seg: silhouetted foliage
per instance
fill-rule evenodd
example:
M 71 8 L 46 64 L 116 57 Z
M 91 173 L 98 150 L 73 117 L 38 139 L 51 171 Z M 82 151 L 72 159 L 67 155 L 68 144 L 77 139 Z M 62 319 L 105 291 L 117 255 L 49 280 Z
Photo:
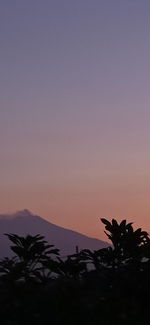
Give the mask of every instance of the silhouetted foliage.
M 16 254 L 15 259 L 5 260 L 0 263 L 5 264 L 6 273 L 10 276 L 10 273 L 14 273 L 14 270 L 19 268 L 18 279 L 26 280 L 26 281 L 32 278 L 41 280 L 43 274 L 44 278 L 44 272 L 45 268 L 43 267 L 46 260 L 50 261 L 50 255 L 57 256 L 59 255 L 59 250 L 53 247 L 55 245 L 50 245 L 44 240 L 44 236 L 39 235 L 39 234 L 34 236 L 28 235 L 25 237 L 19 236 L 15 234 L 5 234 L 10 240 L 13 244 L 13 246 L 10 246 L 11 250 Z M 8 273 L 8 263 L 11 267 Z
M 73 325 L 84 322 L 91 325 L 102 324 L 102 325 L 113 324 L 146 324 L 150 322 L 149 301 L 150 279 L 150 240 L 147 232 L 144 231 L 140 228 L 134 231 L 132 223 L 128 223 L 124 219 L 120 224 L 113 218 L 111 222 L 103 218 L 101 220 L 105 227 L 105 232 L 111 243 L 109 247 L 93 251 L 88 249 L 80 251 L 76 248 L 76 254 L 64 258 L 59 255 L 59 250 L 52 245 L 48 244 L 44 237 L 38 234 L 34 236 L 28 235 L 24 237 L 14 234 L 5 234 L 11 241 L 10 247 L 14 254 L 12 258 L 5 258 L 0 261 L 0 307 L 1 323 L 4 325 L 36 324 L 37 325 L 45 324 L 60 325 Z
M 139 227 L 135 232 L 132 226 L 132 223 L 126 223 L 126 220 L 123 220 L 120 224 L 114 219 L 110 222 L 102 217 L 101 221 L 105 224 L 105 228 L 107 232 L 105 230 L 105 232 L 107 236 L 111 241 L 113 245 L 113 251 L 109 252 L 112 257 L 112 264 L 114 267 L 118 267 L 122 264 L 128 264 L 136 260 L 136 261 L 141 259 L 145 250 L 145 248 L 149 246 L 150 242 L 150 240 L 147 232 L 143 231 Z

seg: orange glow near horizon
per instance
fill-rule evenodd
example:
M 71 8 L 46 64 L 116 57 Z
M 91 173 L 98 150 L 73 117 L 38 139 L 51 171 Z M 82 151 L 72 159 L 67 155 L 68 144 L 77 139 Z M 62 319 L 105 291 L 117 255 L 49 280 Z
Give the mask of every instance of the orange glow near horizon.
M 33 1 L 25 0 L 13 6 L 12 1 L 0 1 L 1 72 L 0 77 L 1 92 L 0 101 L 0 213 L 11 213 L 18 210 L 27 209 L 61 226 L 79 231 L 90 236 L 106 239 L 99 217 L 123 219 L 124 218 L 134 222 L 136 227 L 140 226 L 150 232 L 150 64 L 150 3 L 130 0 L 122 1 L 79 1 L 55 1 Z
M 20 210 L 27 208 L 35 214 L 37 214 L 51 222 L 60 226 L 81 232 L 92 237 L 102 238 L 106 240 L 106 235 L 103 233 L 104 227 L 98 218 L 103 217 L 110 219 L 114 217 L 118 220 L 126 219 L 131 222 L 134 222 L 135 227 L 141 227 L 150 232 L 149 221 L 149 214 L 148 212 L 150 208 L 149 197 L 149 193 L 143 193 L 142 190 L 134 192 L 133 189 L 129 191 L 116 189 L 116 190 L 99 189 L 97 192 L 93 190 L 88 192 L 82 188 L 82 191 L 77 192 L 75 189 L 71 191 L 66 192 L 62 190 L 62 192 L 56 193 L 46 190 L 31 192 L 29 190 L 25 191 L 17 191 L 12 195 L 11 190 L 6 199 L 5 193 L 0 192 L 1 200 L 1 211 L 7 213 L 11 213 L 15 211 L 17 205 L 17 209 Z M 10 208 L 6 210 L 6 206 Z

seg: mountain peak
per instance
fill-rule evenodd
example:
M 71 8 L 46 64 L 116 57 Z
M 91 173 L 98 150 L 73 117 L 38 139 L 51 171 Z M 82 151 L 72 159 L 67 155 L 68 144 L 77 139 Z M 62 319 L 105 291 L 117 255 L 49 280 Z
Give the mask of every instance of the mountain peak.
M 21 236 L 26 236 L 27 234 L 34 235 L 40 234 L 44 236 L 47 241 L 50 245 L 54 245 L 60 249 L 62 256 L 73 254 L 75 251 L 76 246 L 78 246 L 80 250 L 85 249 L 89 249 L 96 250 L 101 248 L 108 247 L 108 243 L 102 241 L 94 238 L 91 238 L 87 236 L 72 230 L 66 229 L 59 226 L 51 223 L 47 220 L 44 219 L 39 216 L 32 214 L 28 209 L 24 209 L 24 210 L 16 212 L 15 214 L 9 215 L 3 215 L 0 219 L 0 258 L 3 256 L 9 256 L 11 252 L 10 253 L 9 246 L 10 244 L 8 240 L 3 234 L 8 233 L 12 233 L 17 234 Z
M 27 209 L 23 209 L 23 210 L 18 211 L 13 215 L 16 217 L 29 217 L 33 216 L 33 213 Z

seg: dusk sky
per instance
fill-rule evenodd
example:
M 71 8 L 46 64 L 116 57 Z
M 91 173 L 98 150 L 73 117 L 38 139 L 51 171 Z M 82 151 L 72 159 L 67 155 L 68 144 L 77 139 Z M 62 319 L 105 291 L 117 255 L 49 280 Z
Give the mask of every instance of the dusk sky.
M 0 213 L 9 213 L 26 208 L 56 224 L 96 237 L 104 238 L 98 217 L 117 217 L 120 221 L 123 217 L 135 222 L 136 226 L 141 226 L 150 232 L 150 42 L 150 0 L 6 0 L 0 0 Z

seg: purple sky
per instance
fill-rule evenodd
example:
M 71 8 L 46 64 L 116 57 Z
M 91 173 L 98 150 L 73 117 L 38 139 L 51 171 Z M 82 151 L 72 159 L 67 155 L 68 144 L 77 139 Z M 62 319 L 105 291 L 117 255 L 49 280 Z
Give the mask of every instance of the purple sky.
M 150 210 L 150 1 L 142 0 L 41 0 L 0 0 L 0 125 L 0 212 L 9 212 L 27 208 L 60 225 L 77 230 L 92 236 L 98 236 L 100 232 L 98 216 L 116 216 L 125 217 L 150 230 L 149 222 Z

